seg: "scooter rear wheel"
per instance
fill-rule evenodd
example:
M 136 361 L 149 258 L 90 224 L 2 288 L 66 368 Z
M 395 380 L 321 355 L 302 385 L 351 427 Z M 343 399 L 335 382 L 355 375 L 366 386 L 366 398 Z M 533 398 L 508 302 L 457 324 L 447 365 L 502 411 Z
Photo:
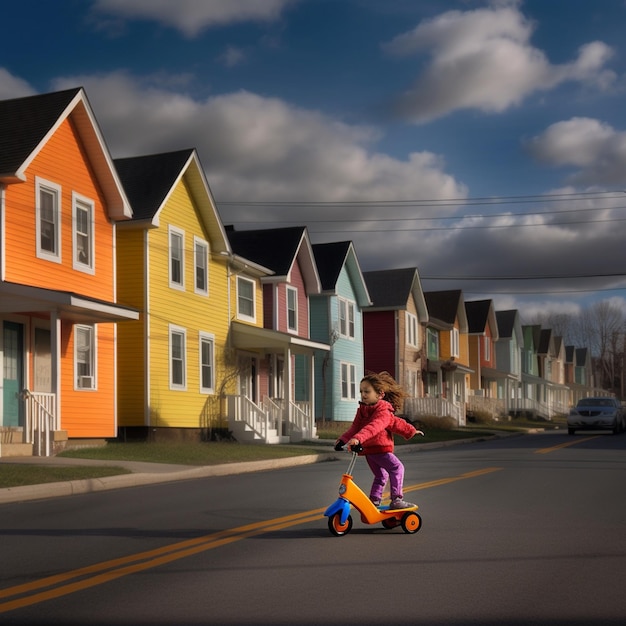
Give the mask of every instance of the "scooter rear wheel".
M 403 529 L 405 533 L 412 534 L 417 532 L 422 526 L 422 522 L 421 518 L 419 514 L 414 512 L 408 512 L 402 517 L 401 524 Z
M 337 512 L 328 518 L 328 526 L 331 533 L 336 536 L 342 536 L 346 534 L 351 530 L 353 522 L 351 515 L 350 514 L 342 525 L 341 518 L 341 513 Z

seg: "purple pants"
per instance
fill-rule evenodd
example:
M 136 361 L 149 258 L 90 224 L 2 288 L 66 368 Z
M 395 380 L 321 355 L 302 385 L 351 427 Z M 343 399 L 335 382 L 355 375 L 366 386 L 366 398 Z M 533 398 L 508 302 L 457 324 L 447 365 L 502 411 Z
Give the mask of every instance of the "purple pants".
M 374 478 L 370 492 L 370 498 L 373 500 L 381 500 L 384 488 L 389 479 L 390 486 L 391 498 L 403 498 L 403 489 L 404 467 L 402 463 L 392 452 L 387 453 L 371 454 L 366 455 L 367 462 L 374 475 Z

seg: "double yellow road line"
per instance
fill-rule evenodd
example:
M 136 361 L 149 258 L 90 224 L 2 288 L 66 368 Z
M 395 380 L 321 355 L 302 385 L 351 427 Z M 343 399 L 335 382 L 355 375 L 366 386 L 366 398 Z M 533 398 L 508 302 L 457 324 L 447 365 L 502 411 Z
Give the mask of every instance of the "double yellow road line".
M 152 568 L 250 537 L 318 520 L 322 517 L 325 507 L 286 516 L 258 522 L 218 532 L 139 553 L 98 563 L 85 567 L 43 578 L 27 583 L 0 590 L 0 614 L 90 588 L 122 577 Z M 403 491 L 408 492 L 431 488 L 470 478 L 476 477 L 496 471 L 501 468 L 488 468 L 452 477 L 406 486 Z
M 321 508 L 225 530 L 151 550 L 103 562 L 0 590 L 0 613 L 6 612 L 66 595 L 89 588 L 123 577 L 254 536 L 318 520 L 322 516 L 325 509 Z M 445 485 L 458 481 L 482 476 L 503 469 L 496 467 L 491 467 L 455 476 L 403 487 L 405 492 L 416 491 Z M 592 439 L 593 437 L 569 441 L 552 447 L 535 450 L 539 454 L 544 454 Z

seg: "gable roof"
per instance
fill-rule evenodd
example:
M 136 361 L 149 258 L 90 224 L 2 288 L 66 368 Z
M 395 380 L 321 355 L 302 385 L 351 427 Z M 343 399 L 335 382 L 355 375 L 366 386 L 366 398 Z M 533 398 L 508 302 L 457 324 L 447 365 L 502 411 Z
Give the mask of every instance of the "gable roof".
M 337 283 L 343 267 L 345 266 L 351 281 L 357 301 L 360 307 L 372 305 L 363 274 L 360 267 L 353 244 L 349 241 L 318 244 L 312 246 L 322 291 L 333 295 L 337 295 Z
M 468 324 L 468 334 L 478 334 L 483 335 L 487 327 L 491 327 L 491 340 L 497 341 L 499 334 L 499 330 L 492 300 L 488 299 L 487 300 L 473 301 L 465 302 L 465 307 Z
M 421 285 L 417 268 L 406 268 L 370 271 L 363 273 L 372 304 L 371 310 L 405 310 L 410 296 L 414 299 L 420 321 L 427 322 L 429 314 Z
M 453 326 L 458 316 L 459 324 L 459 330 L 464 333 L 468 333 L 468 324 L 461 290 L 444 290 L 446 291 L 425 292 L 424 294 L 429 316 L 438 320 L 448 325 Z
M 158 227 L 160 214 L 180 180 L 184 178 L 194 202 L 201 216 L 210 239 L 212 252 L 230 254 L 231 250 L 225 230 L 219 216 L 206 178 L 195 148 L 171 152 L 116 159 L 114 162 L 133 209 L 133 224 L 141 222 L 147 226 Z M 132 228 L 129 224 L 124 228 Z
M 76 130 L 90 165 L 94 172 L 105 198 L 110 217 L 114 219 L 127 219 L 133 216 L 130 206 L 113 164 L 111 157 L 83 88 L 79 87 L 68 90 L 0 101 L 0 182 L 8 184 L 26 181 L 26 170 L 57 129 L 66 119 L 70 118 Z
M 515 319 L 517 312 L 516 310 L 508 310 L 504 311 L 497 311 L 496 314 L 500 338 L 511 338 L 513 335 L 513 331 Z
M 537 352 L 540 354 L 546 354 L 554 352 L 554 345 L 553 340 L 552 329 L 546 328 L 548 329 L 541 329 L 540 334 L 540 338 Z
M 290 281 L 290 274 L 294 265 L 300 256 L 302 271 L 307 293 L 320 293 L 321 285 L 312 248 L 306 227 L 291 227 L 268 229 L 237 231 L 231 226 L 226 226 L 227 235 L 234 253 L 250 260 L 273 271 L 275 275 L 264 279 L 264 282 L 281 282 Z

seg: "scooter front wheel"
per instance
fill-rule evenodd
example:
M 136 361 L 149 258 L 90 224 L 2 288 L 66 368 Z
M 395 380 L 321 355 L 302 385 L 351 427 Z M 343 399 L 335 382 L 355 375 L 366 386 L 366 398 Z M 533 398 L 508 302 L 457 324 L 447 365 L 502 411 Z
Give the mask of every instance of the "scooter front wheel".
M 353 523 L 351 515 L 348 516 L 343 524 L 341 521 L 341 512 L 337 512 L 332 515 L 328 518 L 328 526 L 331 533 L 336 536 L 342 536 L 350 532 Z
M 403 529 L 405 533 L 411 534 L 416 533 L 420 529 L 422 525 L 422 521 L 420 515 L 414 512 L 408 512 L 402 517 L 401 524 Z

